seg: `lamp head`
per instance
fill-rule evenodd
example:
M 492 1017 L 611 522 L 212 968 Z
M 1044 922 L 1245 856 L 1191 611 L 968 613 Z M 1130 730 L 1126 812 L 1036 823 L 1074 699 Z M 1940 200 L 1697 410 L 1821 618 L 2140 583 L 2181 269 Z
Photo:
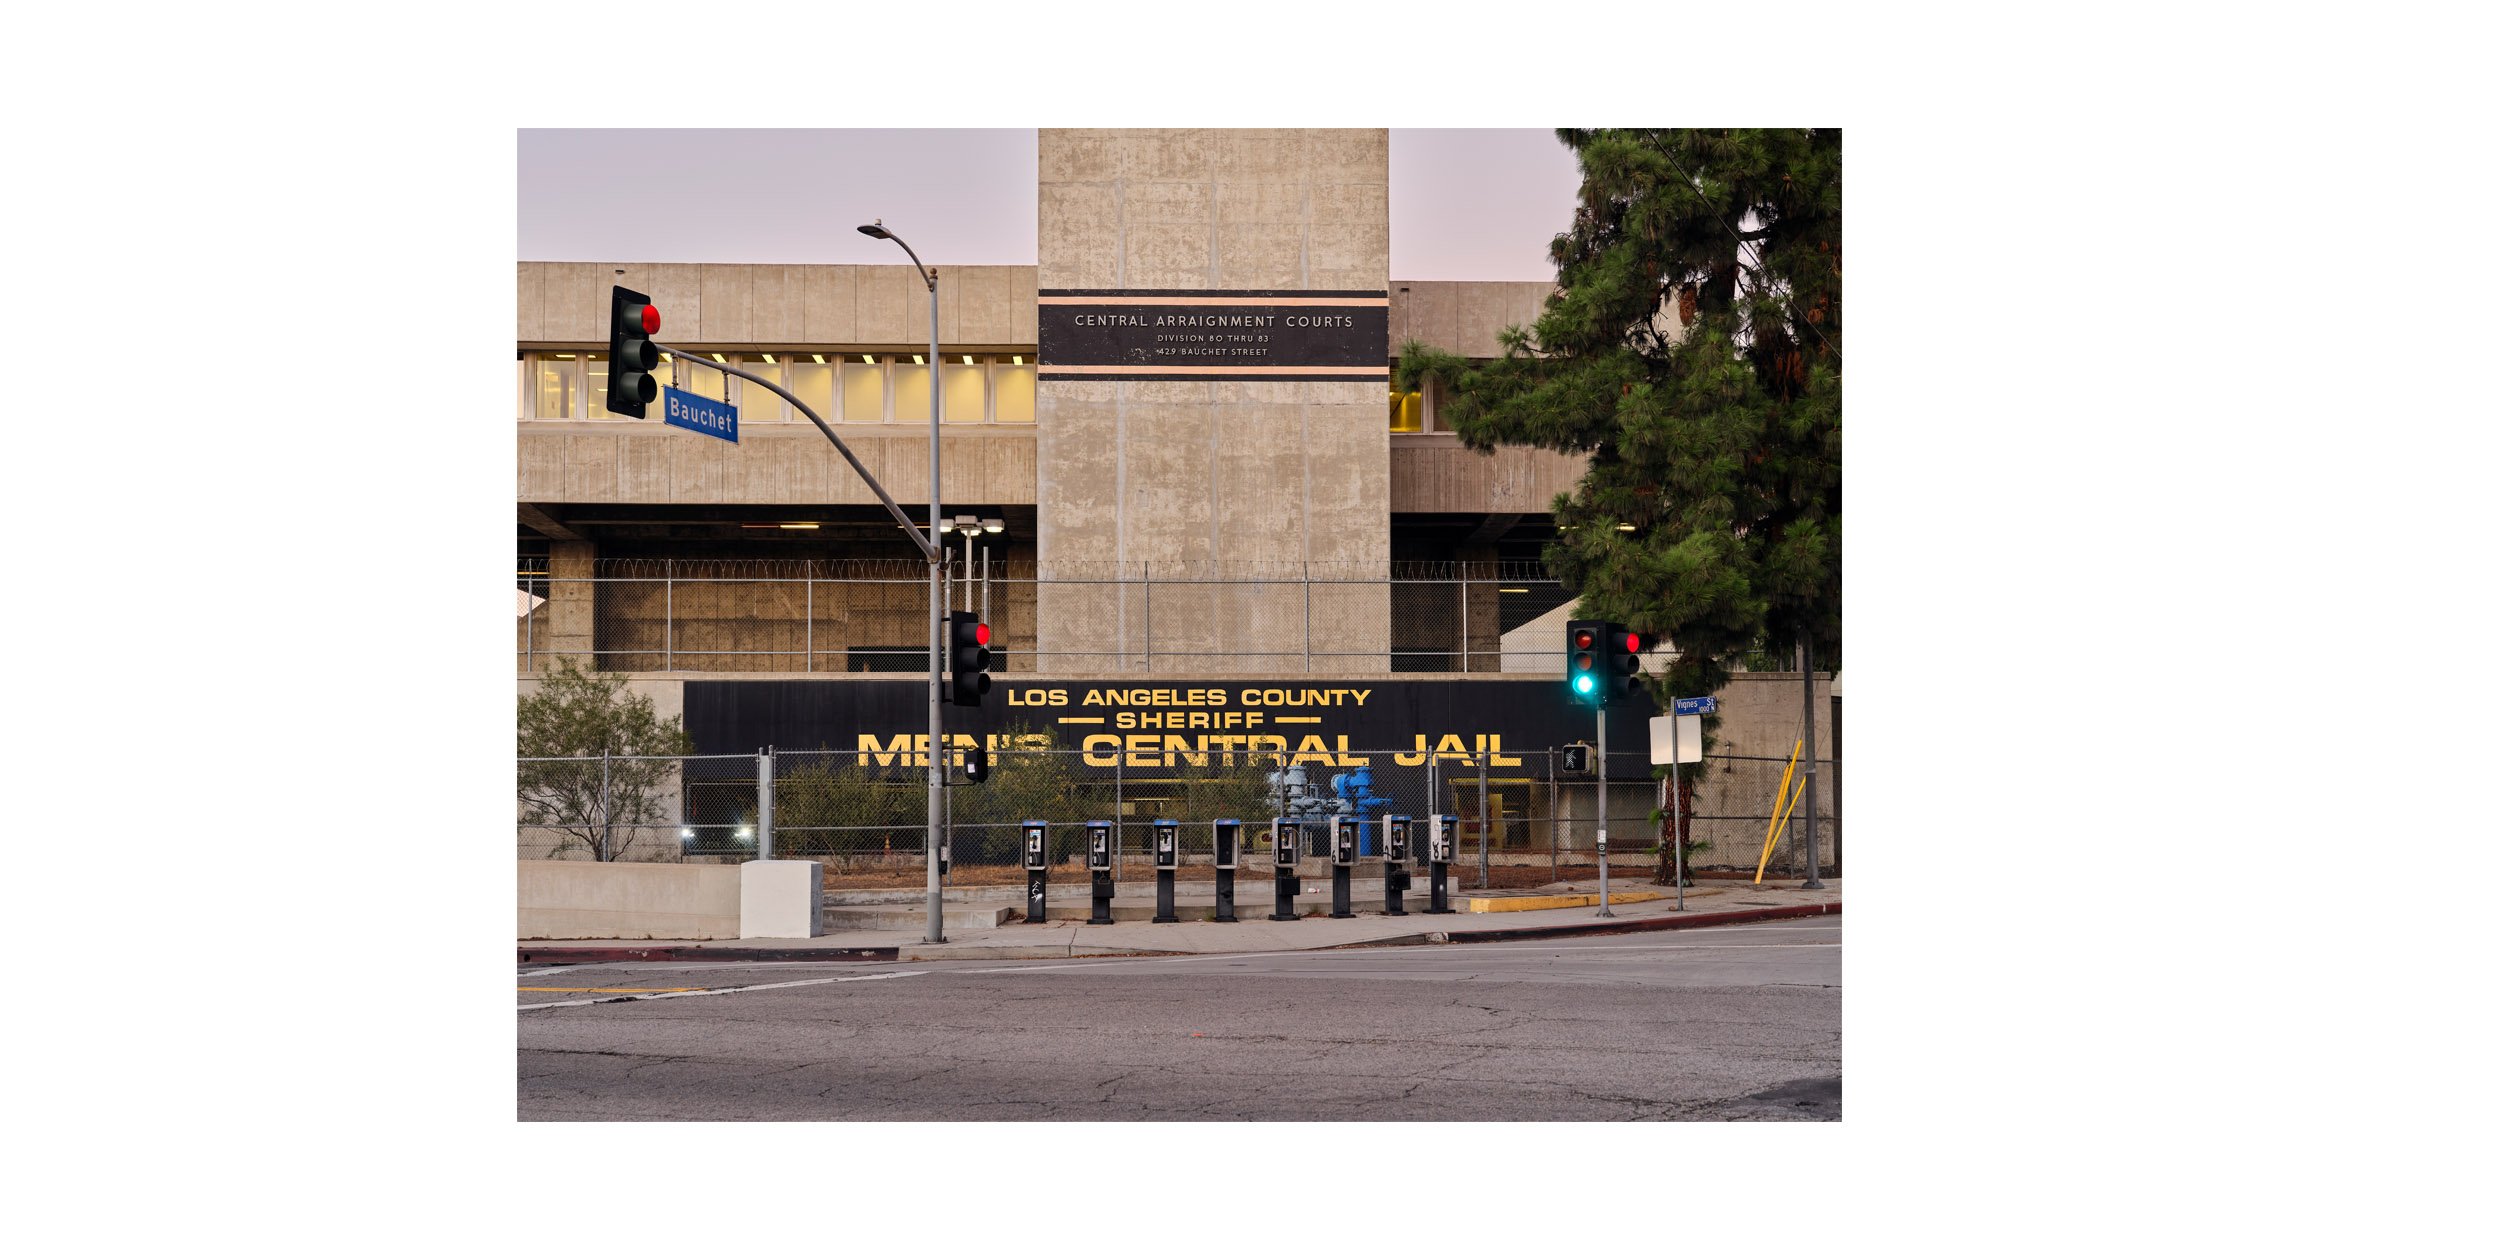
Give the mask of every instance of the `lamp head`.
M 859 232 L 870 237 L 880 239 L 888 239 L 892 237 L 888 231 L 882 227 L 880 218 L 875 224 L 857 226 Z

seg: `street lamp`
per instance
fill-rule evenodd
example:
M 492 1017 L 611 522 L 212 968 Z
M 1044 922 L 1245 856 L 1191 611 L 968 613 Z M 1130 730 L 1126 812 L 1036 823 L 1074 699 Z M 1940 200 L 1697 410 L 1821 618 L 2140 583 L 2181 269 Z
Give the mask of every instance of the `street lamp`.
M 856 228 L 864 235 L 893 242 L 902 247 L 927 286 L 930 312 L 930 345 L 927 357 L 929 400 L 929 523 L 932 540 L 929 553 L 929 642 L 927 822 L 925 854 L 926 870 L 927 943 L 943 943 L 942 895 L 939 873 L 939 853 L 943 736 L 941 709 L 944 586 L 941 579 L 941 548 L 935 540 L 940 530 L 940 390 L 938 378 L 938 279 L 936 273 L 922 264 L 907 243 L 882 226 L 882 219 Z

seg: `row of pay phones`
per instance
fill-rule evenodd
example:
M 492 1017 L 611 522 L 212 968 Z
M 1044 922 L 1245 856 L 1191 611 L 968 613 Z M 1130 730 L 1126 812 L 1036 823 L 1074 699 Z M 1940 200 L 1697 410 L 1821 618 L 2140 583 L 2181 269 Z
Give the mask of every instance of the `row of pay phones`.
M 1301 863 L 1306 825 L 1319 823 L 1279 818 L 1270 823 L 1274 862 L 1281 868 Z M 1454 859 L 1457 817 L 1438 815 L 1427 818 L 1426 861 L 1446 865 Z M 1232 818 L 1213 821 L 1214 867 L 1233 870 L 1239 866 L 1241 822 Z M 1339 817 L 1330 819 L 1330 859 L 1333 864 L 1352 864 L 1358 860 L 1358 824 L 1353 818 Z M 1112 866 L 1114 832 L 1109 821 L 1089 821 L 1086 852 L 1088 870 L 1109 870 Z M 1047 822 L 1023 822 L 1025 868 L 1037 871 L 1048 868 Z M 1410 855 L 1410 819 L 1402 816 L 1386 816 L 1386 858 L 1405 861 Z M 1158 870 L 1177 865 L 1177 822 L 1157 821 L 1153 852 Z

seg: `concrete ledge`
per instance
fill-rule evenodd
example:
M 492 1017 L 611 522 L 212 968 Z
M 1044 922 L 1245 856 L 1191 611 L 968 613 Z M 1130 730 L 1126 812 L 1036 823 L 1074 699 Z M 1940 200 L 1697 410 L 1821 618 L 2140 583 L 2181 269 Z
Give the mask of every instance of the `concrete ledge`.
M 711 940 L 739 937 L 740 910 L 739 869 L 730 865 L 549 861 L 519 861 L 517 935 L 522 940 L 636 939 Z

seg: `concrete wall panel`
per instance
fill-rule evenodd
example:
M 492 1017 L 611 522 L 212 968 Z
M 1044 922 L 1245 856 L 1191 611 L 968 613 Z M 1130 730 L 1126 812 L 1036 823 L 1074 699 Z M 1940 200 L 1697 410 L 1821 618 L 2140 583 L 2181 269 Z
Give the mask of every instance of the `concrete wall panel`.
M 544 287 L 545 265 L 523 262 L 518 265 L 516 295 L 516 338 L 523 342 L 543 341 L 546 337 L 544 333 Z
M 746 343 L 754 341 L 752 312 L 753 266 L 706 264 L 698 267 L 702 302 L 701 341 L 712 343 Z
M 751 342 L 768 345 L 793 344 L 804 341 L 804 282 L 801 267 L 784 265 L 751 266 Z
M 605 343 L 609 300 L 614 274 L 594 263 L 552 263 L 545 266 L 545 319 L 542 329 L 545 341 L 577 343 Z

